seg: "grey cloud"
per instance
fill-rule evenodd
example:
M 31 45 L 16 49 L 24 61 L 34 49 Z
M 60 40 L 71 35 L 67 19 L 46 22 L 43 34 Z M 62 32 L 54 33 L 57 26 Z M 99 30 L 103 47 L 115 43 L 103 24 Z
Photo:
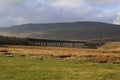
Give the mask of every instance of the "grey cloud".
M 115 20 L 119 21 L 120 20 L 116 19 L 117 12 L 119 12 L 119 10 L 120 0 L 4 0 L 0 0 L 0 18 L 1 18 L 0 22 L 0 26 L 5 26 L 14 25 L 30 23 L 43 23 L 58 22 L 75 21 L 96 21 L 107 22 L 111 23 L 114 22 L 115 24 Z
M 114 20 L 113 23 L 116 24 L 120 24 L 120 10 L 116 15 Z

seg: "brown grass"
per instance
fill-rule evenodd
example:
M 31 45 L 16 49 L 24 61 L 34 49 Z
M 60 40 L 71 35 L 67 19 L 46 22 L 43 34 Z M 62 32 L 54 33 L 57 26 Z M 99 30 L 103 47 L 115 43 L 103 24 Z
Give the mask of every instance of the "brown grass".
M 119 64 L 120 62 L 120 46 L 117 46 L 117 44 L 120 44 L 119 42 L 115 43 L 110 43 L 106 44 L 98 49 L 86 49 L 78 48 L 80 49 L 75 48 L 77 49 L 73 48 L 64 48 L 48 47 L 32 46 L 15 46 L 17 45 L 10 46 L 12 45 L 8 46 L 10 45 L 6 46 L 1 46 L 0 49 L 0 54 L 4 55 L 5 54 L 10 53 L 16 55 L 20 55 L 21 57 L 28 56 L 32 56 L 37 57 L 35 56 L 42 58 L 41 56 L 46 55 L 51 57 L 64 58 L 83 60 L 89 62 L 105 63 L 114 63 Z M 109 47 L 111 48 L 108 48 Z

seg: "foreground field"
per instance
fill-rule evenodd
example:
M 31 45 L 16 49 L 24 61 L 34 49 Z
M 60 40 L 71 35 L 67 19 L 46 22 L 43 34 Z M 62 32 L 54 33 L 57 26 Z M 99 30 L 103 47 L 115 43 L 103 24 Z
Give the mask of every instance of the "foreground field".
M 47 58 L 43 60 L 33 59 L 32 59 L 28 57 L 21 57 L 15 56 L 17 57 L 0 57 L 0 79 L 3 80 L 120 80 L 120 65 L 116 64 L 107 64 L 91 63 L 77 62 L 76 64 L 76 61 L 63 59 L 53 58 Z
M 101 47 L 97 49 L 83 49 L 63 48 L 58 48 L 48 47 L 28 46 L 0 46 L 0 79 L 3 80 L 120 80 L 120 44 L 119 42 L 115 42 L 113 43 L 108 43 Z

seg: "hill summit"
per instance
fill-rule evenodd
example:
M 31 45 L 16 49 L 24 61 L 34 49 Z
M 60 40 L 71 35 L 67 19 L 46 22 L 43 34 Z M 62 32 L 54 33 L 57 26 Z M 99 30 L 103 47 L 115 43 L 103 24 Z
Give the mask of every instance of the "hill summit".
M 98 22 L 67 22 L 65 23 L 55 23 L 33 24 L 27 24 L 19 25 L 8 27 L 6 27 L 0 28 L 0 33 L 1 35 L 10 36 L 24 37 L 35 38 L 47 39 L 64 40 L 99 40 L 103 39 L 106 40 L 104 39 L 120 40 L 120 36 L 119 38 L 120 32 L 120 25 L 116 25 L 104 23 Z

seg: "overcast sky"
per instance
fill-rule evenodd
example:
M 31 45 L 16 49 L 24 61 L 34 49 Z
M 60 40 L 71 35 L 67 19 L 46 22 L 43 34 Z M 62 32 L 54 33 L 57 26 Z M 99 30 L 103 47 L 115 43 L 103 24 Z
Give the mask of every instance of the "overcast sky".
M 15 25 L 25 24 L 30 23 L 43 23 L 66 22 L 84 21 L 90 21 L 105 22 L 109 23 L 120 24 L 120 0 L 0 0 L 0 27 Z

